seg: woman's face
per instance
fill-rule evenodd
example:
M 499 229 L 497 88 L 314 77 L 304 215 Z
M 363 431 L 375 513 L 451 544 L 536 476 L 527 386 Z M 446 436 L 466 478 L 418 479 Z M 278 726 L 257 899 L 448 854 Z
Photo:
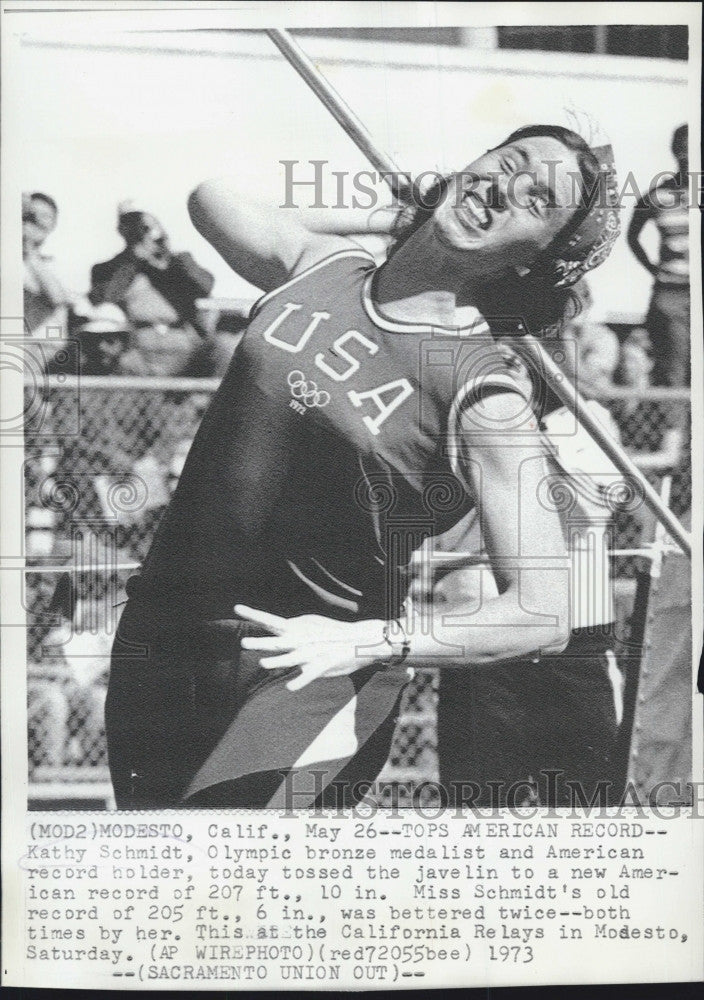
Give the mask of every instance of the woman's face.
M 530 268 L 538 256 L 567 224 L 577 209 L 580 173 L 577 155 L 554 138 L 541 136 L 522 139 L 488 152 L 468 166 L 454 178 L 431 220 L 434 234 L 446 249 L 471 257 L 472 264 L 482 276 L 497 276 L 517 267 Z

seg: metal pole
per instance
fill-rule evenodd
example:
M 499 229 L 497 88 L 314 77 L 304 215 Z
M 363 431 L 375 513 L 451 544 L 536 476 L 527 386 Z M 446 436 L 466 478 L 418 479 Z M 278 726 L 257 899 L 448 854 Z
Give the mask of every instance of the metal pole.
M 319 98 L 324 105 L 386 181 L 397 199 L 404 201 L 408 199 L 411 191 L 410 180 L 408 174 L 403 174 L 391 158 L 378 149 L 367 129 L 285 29 L 268 29 L 266 33 L 293 67 Z
M 635 480 L 643 492 L 645 503 L 664 526 L 686 554 L 691 557 L 691 540 L 680 522 L 662 502 L 659 496 L 619 444 L 613 440 L 587 408 L 583 399 L 555 363 L 534 338 L 527 336 L 523 340 L 533 355 L 547 385 L 573 414 L 622 474 Z M 371 136 L 285 29 L 270 29 L 267 33 L 286 58 L 321 100 L 337 121 L 376 168 L 385 171 L 399 171 L 392 161 L 378 150 Z

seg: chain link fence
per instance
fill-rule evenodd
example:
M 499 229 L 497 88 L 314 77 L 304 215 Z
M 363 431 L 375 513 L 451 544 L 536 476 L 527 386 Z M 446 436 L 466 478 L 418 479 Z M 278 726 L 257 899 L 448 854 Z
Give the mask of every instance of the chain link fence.
M 27 570 L 24 591 L 27 626 L 28 697 L 28 744 L 30 800 L 46 807 L 47 801 L 111 803 L 103 720 L 111 640 L 126 580 L 142 561 L 180 473 L 188 448 L 217 383 L 211 379 L 69 378 L 27 387 L 24 473 Z M 380 804 L 432 801 L 436 795 L 432 783 L 437 777 L 436 729 L 437 679 L 435 671 L 419 671 L 406 690 L 389 760 L 381 778 Z M 662 450 L 668 429 L 680 428 L 683 457 L 673 468 L 657 467 L 648 473 L 656 486 L 663 471 L 673 472 L 670 505 L 678 516 L 690 508 L 691 488 L 688 458 L 689 391 L 664 389 L 635 394 L 622 389 L 603 401 L 617 421 L 623 444 L 631 453 L 654 455 Z M 615 516 L 615 549 L 632 550 L 652 541 L 655 522 L 639 511 Z M 627 604 L 632 599 L 639 556 L 614 557 L 615 590 Z

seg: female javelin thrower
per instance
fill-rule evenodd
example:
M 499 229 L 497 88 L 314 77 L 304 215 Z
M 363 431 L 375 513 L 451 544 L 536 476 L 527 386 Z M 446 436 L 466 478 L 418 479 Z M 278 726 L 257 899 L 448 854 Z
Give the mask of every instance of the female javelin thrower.
M 364 249 L 293 212 L 255 206 L 220 182 L 203 183 L 190 198 L 192 221 L 234 270 L 266 292 L 252 311 L 247 331 L 196 436 L 179 484 L 140 575 L 132 580 L 114 648 L 106 716 L 111 773 L 119 808 L 171 805 L 305 807 L 317 802 L 354 803 L 386 761 L 408 666 L 488 664 L 565 646 L 570 632 L 566 550 L 558 516 L 537 499 L 547 468 L 536 421 L 493 343 L 485 316 L 504 332 L 526 327 L 536 332 L 560 323 L 570 300 L 569 285 L 605 258 L 618 230 L 610 149 L 592 150 L 578 135 L 556 126 L 530 126 L 437 185 L 396 219 L 390 255 L 379 269 Z M 406 563 L 426 536 L 445 531 L 475 505 L 480 512 L 484 541 L 497 581 L 497 596 L 468 606 L 459 601 L 429 626 L 400 628 Z

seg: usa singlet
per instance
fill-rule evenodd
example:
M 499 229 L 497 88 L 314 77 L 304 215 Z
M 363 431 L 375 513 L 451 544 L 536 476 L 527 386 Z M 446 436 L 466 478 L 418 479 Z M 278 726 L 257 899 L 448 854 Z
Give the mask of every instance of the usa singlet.
M 421 323 L 398 323 L 385 318 L 372 301 L 375 261 L 363 250 L 350 248 L 331 255 L 263 297 L 255 304 L 246 333 L 197 433 L 175 493 L 139 577 L 132 579 L 120 630 L 123 640 L 145 644 L 150 662 L 174 663 L 189 645 L 188 657 L 226 661 L 222 648 L 209 651 L 209 635 L 228 632 L 238 602 L 284 616 L 316 613 L 346 620 L 398 617 L 406 589 L 404 571 L 411 555 L 427 537 L 447 530 L 475 505 L 457 469 L 457 424 L 464 407 L 481 391 L 513 389 L 479 312 L 471 325 L 454 331 Z M 234 726 L 223 735 L 224 724 L 191 753 L 193 760 L 206 759 L 189 787 L 188 795 L 233 775 L 320 759 L 320 734 L 330 725 L 346 733 L 337 756 L 346 760 L 390 712 L 406 679 L 404 671 L 377 671 L 371 679 L 363 670 L 344 677 L 322 679 L 295 694 L 257 681 L 233 701 Z M 183 719 L 171 759 L 182 755 L 193 724 Z M 190 668 L 188 694 L 196 699 L 203 666 Z M 173 668 L 157 685 L 174 684 Z M 241 686 L 243 653 L 233 687 Z M 221 696 L 211 702 L 226 715 Z M 149 684 L 146 664 L 139 684 Z M 123 750 L 111 753 L 111 767 Z
M 393 617 L 402 595 L 385 570 L 403 567 L 412 548 L 455 523 L 473 504 L 452 468 L 452 413 L 469 380 L 478 383 L 489 370 L 486 361 L 488 328 L 478 313 L 474 326 L 453 332 L 421 324 L 401 324 L 384 319 L 371 302 L 372 261 L 364 251 L 350 250 L 332 255 L 258 301 L 244 337 L 197 434 L 176 491 L 139 578 L 139 604 L 172 609 L 172 620 L 229 618 L 236 602 L 282 614 L 323 613 L 339 618 Z

